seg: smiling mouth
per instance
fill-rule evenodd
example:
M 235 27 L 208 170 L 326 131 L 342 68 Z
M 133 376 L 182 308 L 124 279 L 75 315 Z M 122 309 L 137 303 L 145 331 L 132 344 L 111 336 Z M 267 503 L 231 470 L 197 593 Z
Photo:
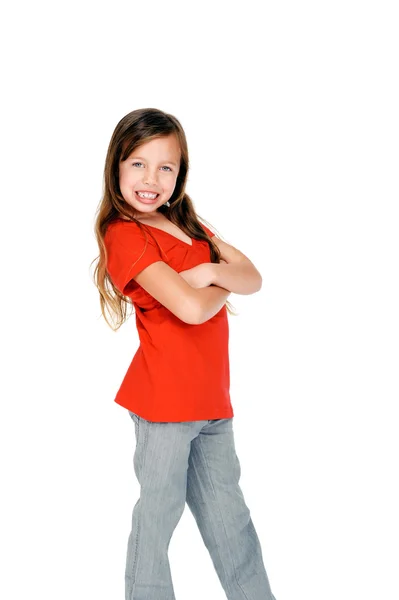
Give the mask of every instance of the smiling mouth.
M 147 196 L 142 196 L 137 192 L 135 192 L 136 197 L 142 202 L 147 203 L 155 203 L 159 196 L 157 193 L 155 197 Z

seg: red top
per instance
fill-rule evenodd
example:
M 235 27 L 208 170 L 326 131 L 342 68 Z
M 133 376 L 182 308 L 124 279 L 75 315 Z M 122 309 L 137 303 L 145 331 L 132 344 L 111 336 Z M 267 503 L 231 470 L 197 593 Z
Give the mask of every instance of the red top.
M 230 381 L 228 344 L 229 334 L 227 310 L 225 305 L 214 316 L 204 323 L 196 325 L 185 323 L 155 299 L 132 279 L 151 263 L 162 260 L 177 272 L 189 269 L 203 262 L 211 262 L 210 249 L 206 241 L 192 239 L 192 245 L 182 241 L 171 234 L 153 226 L 149 226 L 161 248 L 162 254 L 149 234 L 147 248 L 144 234 L 135 222 L 122 219 L 116 219 L 109 223 L 104 239 L 108 255 L 107 270 L 116 288 L 134 301 L 137 327 L 140 343 L 115 397 L 115 402 L 149 421 L 169 422 L 229 418 L 234 416 L 229 393 Z M 201 224 L 210 237 L 214 235 L 213 231 Z

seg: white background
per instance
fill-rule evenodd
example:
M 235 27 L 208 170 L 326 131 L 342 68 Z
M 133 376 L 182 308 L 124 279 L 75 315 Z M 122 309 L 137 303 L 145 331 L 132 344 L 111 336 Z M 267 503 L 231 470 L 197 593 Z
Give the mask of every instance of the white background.
M 394 2 L 308 2 L 81 2 L 20 2 L 2 11 L 1 212 L 3 390 L 1 429 L 2 484 L 0 596 L 9 600 L 25 598 L 116 600 L 124 598 L 124 565 L 132 508 L 140 491 L 133 471 L 134 427 L 127 411 L 112 401 L 138 344 L 134 317 L 116 334 L 103 321 L 90 265 L 97 255 L 93 220 L 101 195 L 105 154 L 114 127 L 125 114 L 137 108 L 156 107 L 177 116 L 188 138 L 191 166 L 187 190 L 198 213 L 218 229 L 222 237 L 248 255 L 263 275 L 263 287 L 257 295 L 229 297 L 240 314 L 230 321 L 231 390 L 237 451 L 242 467 L 241 485 L 261 542 L 268 575 L 276 600 L 398 600 L 398 419 L 398 241 L 398 21 Z M 170 561 L 177 600 L 221 600 L 226 597 L 187 506 L 170 543 Z

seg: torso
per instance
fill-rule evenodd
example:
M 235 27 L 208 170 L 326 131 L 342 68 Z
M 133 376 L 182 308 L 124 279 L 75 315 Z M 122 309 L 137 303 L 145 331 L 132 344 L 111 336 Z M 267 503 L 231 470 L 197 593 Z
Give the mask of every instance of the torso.
M 229 333 L 227 309 L 225 305 L 212 318 L 198 325 L 186 324 L 137 284 L 125 289 L 135 308 L 137 329 L 140 343 L 115 397 L 117 403 L 148 421 L 161 422 L 175 422 L 199 420 L 232 418 L 234 414 L 230 398 Z M 167 219 L 162 217 L 140 221 L 154 229 L 153 234 L 159 244 L 159 255 L 169 267 L 178 273 L 211 260 L 209 245 L 206 240 L 193 240 L 189 245 L 185 235 Z M 143 241 L 136 227 L 126 226 L 120 216 L 112 233 L 112 228 L 108 240 L 108 267 L 117 274 L 122 269 L 128 269 L 142 251 Z

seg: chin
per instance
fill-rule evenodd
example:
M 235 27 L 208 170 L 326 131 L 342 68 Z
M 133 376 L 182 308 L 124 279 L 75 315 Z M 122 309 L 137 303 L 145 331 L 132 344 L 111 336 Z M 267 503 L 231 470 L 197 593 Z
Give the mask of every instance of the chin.
M 137 207 L 136 211 L 137 210 L 142 213 L 146 213 L 155 212 L 159 207 L 160 206 L 154 205 L 147 205 L 149 206 L 142 205 L 144 206 Z
M 160 205 L 154 204 L 150 204 L 140 203 L 135 200 L 131 201 L 133 202 L 129 202 L 129 205 L 135 210 L 141 212 L 151 212 L 157 209 Z

